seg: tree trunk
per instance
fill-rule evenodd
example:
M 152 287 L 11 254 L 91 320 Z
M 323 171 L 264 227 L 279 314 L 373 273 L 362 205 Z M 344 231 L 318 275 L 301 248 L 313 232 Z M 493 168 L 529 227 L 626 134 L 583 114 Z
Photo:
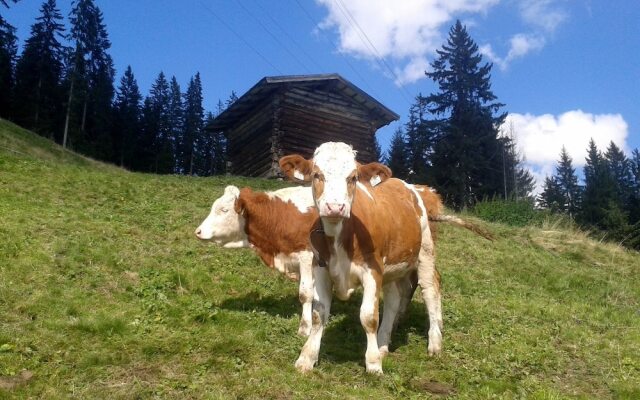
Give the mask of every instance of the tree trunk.
M 68 103 L 66 115 L 64 132 L 63 137 L 63 141 L 62 145 L 66 150 L 66 146 L 68 135 L 68 131 L 70 118 L 70 114 L 73 96 L 74 83 L 74 79 L 72 79 L 71 82 L 68 100 Z

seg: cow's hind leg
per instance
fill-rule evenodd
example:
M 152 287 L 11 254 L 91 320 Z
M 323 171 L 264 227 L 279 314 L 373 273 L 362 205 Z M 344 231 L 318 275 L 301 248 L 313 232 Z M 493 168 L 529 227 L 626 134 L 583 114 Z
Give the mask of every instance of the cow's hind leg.
M 428 341 L 428 351 L 429 355 L 439 354 L 442 349 L 442 330 L 443 326 L 441 302 L 440 281 L 440 276 L 435 266 L 435 260 L 433 243 L 429 231 L 423 236 L 422 248 L 419 255 L 418 276 L 418 281 L 422 291 L 422 295 L 427 308 L 429 322 Z
M 311 371 L 318 360 L 319 351 L 324 328 L 328 320 L 332 297 L 332 284 L 327 267 L 313 267 L 314 283 L 314 293 L 311 331 L 298 359 L 295 363 L 295 367 L 302 372 L 306 372 Z
M 378 333 L 378 344 L 382 356 L 388 354 L 392 335 L 398 324 L 399 319 L 404 315 L 417 285 L 417 271 L 412 271 L 404 277 L 383 286 L 384 303 L 383 316 Z

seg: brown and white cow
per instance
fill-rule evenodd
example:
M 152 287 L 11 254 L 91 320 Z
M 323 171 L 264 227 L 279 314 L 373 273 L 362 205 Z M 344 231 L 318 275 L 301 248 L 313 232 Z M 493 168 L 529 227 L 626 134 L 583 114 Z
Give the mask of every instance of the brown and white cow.
M 308 336 L 311 328 L 313 289 L 312 267 L 314 258 L 309 242 L 309 234 L 319 217 L 309 188 L 303 187 L 286 188 L 271 192 L 255 192 L 248 188 L 240 189 L 234 186 L 227 186 L 222 196 L 214 201 L 209 215 L 195 231 L 196 236 L 203 240 L 212 240 L 228 248 L 252 247 L 266 264 L 293 279 L 299 279 L 299 298 L 302 305 L 302 312 L 298 335 Z
M 317 148 L 311 161 L 295 154 L 280 159 L 281 170 L 289 177 L 311 181 L 313 198 L 320 215 L 324 233 L 320 238 L 312 236 L 314 247 L 318 247 L 323 259 L 328 260 L 328 268 L 314 268 L 314 286 L 313 319 L 311 333 L 295 365 L 302 372 L 311 370 L 318 359 L 321 337 L 328 318 L 333 290 L 339 299 L 346 301 L 359 284 L 364 289 L 360 315 L 360 320 L 367 337 L 367 348 L 365 356 L 366 371 L 374 373 L 382 373 L 382 357 L 387 353 L 390 336 L 397 318 L 413 292 L 412 281 L 417 276 L 427 308 L 429 320 L 428 353 L 432 355 L 440 352 L 442 347 L 442 321 L 440 279 L 434 263 L 434 246 L 428 223 L 427 212 L 419 192 L 414 186 L 393 178 L 375 187 L 368 185 L 366 192 L 356 190 L 358 181 L 366 181 L 385 167 L 377 163 L 359 165 L 355 159 L 355 152 L 348 144 L 329 142 Z M 384 292 L 385 304 L 382 321 L 380 323 L 378 306 L 381 292 Z M 322 254 L 322 249 L 328 249 L 326 254 Z

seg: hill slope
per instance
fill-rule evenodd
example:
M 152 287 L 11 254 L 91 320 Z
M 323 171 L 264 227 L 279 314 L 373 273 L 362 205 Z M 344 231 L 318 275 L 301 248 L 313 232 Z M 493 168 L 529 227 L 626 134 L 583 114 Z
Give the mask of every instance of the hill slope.
M 311 375 L 301 376 L 292 367 L 304 340 L 295 336 L 299 311 L 296 284 L 265 268 L 249 250 L 225 250 L 196 240 L 192 231 L 207 213 L 211 202 L 230 183 L 262 189 L 280 187 L 280 182 L 239 178 L 196 178 L 132 173 L 77 156 L 9 123 L 0 122 L 0 397 L 77 398 L 323 398 L 426 398 L 449 394 L 460 398 L 517 397 L 540 398 L 640 398 L 640 255 L 613 246 L 596 243 L 579 234 L 549 229 L 516 229 L 499 225 L 489 226 L 500 239 L 492 244 L 461 229 L 443 226 L 437 240 L 437 263 L 443 278 L 445 330 L 443 356 L 433 359 L 426 355 L 424 306 L 418 295 L 394 337 L 391 354 L 384 362 L 385 374 L 382 378 L 366 376 L 363 365 L 365 339 L 358 318 L 358 300 L 334 303 L 333 316 L 324 338 L 320 364 Z

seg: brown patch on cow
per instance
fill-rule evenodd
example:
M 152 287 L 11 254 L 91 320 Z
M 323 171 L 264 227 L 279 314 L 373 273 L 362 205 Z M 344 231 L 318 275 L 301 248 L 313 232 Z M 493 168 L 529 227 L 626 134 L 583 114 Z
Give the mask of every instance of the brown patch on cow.
M 419 379 L 417 380 L 413 380 L 411 383 L 412 388 L 419 391 L 424 391 L 433 394 L 441 396 L 445 396 L 454 395 L 457 391 L 450 385 L 431 380 L 423 379 Z
M 33 372 L 26 370 L 22 370 L 19 374 L 12 376 L 0 376 L 0 389 L 11 390 L 23 385 L 27 384 L 34 376 Z
M 235 205 L 236 211 L 242 214 L 245 220 L 245 232 L 255 251 L 266 264 L 273 268 L 275 256 L 281 253 L 286 255 L 296 252 L 309 249 L 309 233 L 319 220 L 319 216 L 315 208 L 311 208 L 305 213 L 300 212 L 296 206 L 290 202 L 285 202 L 276 197 L 271 198 L 264 192 L 254 192 L 249 188 L 243 188 Z

